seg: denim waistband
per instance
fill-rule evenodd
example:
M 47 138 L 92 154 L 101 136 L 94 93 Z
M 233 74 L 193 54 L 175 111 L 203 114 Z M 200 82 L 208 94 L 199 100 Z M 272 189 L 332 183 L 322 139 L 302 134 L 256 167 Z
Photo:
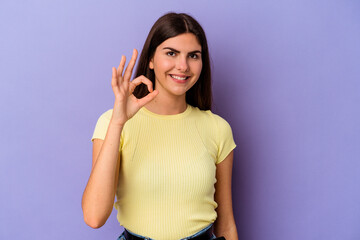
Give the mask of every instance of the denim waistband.
M 213 224 L 212 223 L 206 227 L 205 228 L 190 236 L 180 239 L 181 240 L 190 240 L 190 239 L 200 235 L 205 232 L 210 228 L 211 228 Z M 138 236 L 136 237 L 143 238 L 145 240 L 156 240 L 148 237 L 142 236 L 138 234 L 132 232 L 127 229 L 126 230 L 133 235 Z M 126 240 L 124 235 L 124 231 L 118 238 L 117 240 Z M 216 238 L 214 234 L 213 233 L 213 238 Z

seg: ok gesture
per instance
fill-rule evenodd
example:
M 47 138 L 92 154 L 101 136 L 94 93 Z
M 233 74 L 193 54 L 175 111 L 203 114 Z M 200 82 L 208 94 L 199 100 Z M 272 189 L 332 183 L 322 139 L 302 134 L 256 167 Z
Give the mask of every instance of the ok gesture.
M 120 63 L 117 69 L 114 66 L 112 69 L 112 80 L 111 84 L 115 97 L 115 101 L 113 110 L 112 121 L 117 124 L 124 125 L 126 121 L 130 119 L 139 109 L 149 102 L 154 99 L 158 92 L 157 90 L 153 90 L 153 85 L 151 81 L 143 75 L 136 78 L 131 81 L 130 80 L 134 66 L 135 66 L 136 60 L 138 53 L 136 49 L 133 49 L 133 54 L 128 65 L 123 73 L 126 61 L 126 57 L 122 56 Z M 133 94 L 134 89 L 142 83 L 146 84 L 148 89 L 150 93 L 141 99 L 137 99 Z

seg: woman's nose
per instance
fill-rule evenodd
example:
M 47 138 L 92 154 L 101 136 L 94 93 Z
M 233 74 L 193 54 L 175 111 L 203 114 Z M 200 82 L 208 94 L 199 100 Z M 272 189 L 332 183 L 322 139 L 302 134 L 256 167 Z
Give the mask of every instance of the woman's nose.
M 176 66 L 177 70 L 184 72 L 188 71 L 189 70 L 189 66 L 187 61 L 187 57 L 181 56 L 179 56 L 177 60 Z

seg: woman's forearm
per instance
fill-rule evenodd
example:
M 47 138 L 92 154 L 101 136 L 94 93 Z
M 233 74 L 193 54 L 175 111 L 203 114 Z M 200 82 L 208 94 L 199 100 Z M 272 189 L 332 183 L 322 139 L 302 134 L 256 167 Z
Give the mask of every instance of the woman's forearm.
M 82 205 L 85 223 L 94 228 L 99 228 L 104 224 L 111 213 L 113 206 L 118 179 L 118 173 L 120 164 L 119 153 L 120 136 L 123 126 L 110 122 L 106 136 L 97 157 L 93 156 L 96 161 L 93 161 L 92 170 L 82 198 Z
M 219 226 L 215 221 L 215 225 L 214 232 L 217 237 L 223 236 L 227 240 L 238 240 L 237 228 L 236 227 L 235 222 L 229 223 L 229 225 L 225 226 Z

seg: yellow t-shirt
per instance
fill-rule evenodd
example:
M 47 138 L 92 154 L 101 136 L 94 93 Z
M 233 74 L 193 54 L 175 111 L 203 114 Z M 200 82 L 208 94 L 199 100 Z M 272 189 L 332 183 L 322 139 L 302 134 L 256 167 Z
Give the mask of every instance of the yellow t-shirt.
M 180 239 L 193 234 L 199 231 L 215 221 L 217 216 L 216 211 L 217 204 L 214 200 L 216 165 L 225 159 L 226 157 L 235 147 L 231 129 L 228 123 L 222 118 L 210 111 L 203 111 L 189 105 L 183 113 L 172 115 L 159 115 L 151 112 L 144 107 L 124 125 L 120 142 L 120 169 L 118 186 L 116 194 L 117 200 L 114 205 L 118 212 L 117 217 L 120 224 L 133 233 L 159 240 Z M 92 138 L 104 139 L 112 114 L 112 109 L 100 116 Z

